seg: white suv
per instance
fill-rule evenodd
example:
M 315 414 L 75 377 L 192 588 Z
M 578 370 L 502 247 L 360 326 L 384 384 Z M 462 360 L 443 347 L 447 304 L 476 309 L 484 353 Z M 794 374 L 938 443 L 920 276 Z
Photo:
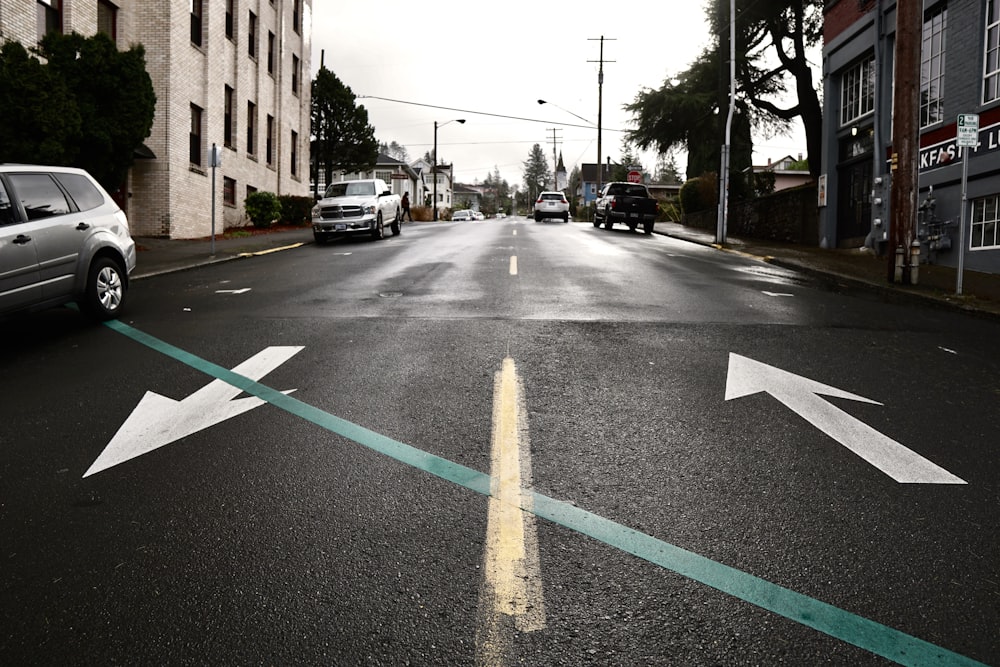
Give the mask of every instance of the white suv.
M 569 214 L 569 203 L 564 194 L 558 191 L 544 191 L 539 194 L 534 206 L 534 218 L 537 223 L 546 218 L 553 218 L 562 219 L 563 222 L 568 222 Z
M 0 314 L 22 310 L 29 310 L 76 301 L 84 311 L 97 319 L 105 320 L 117 317 L 124 303 L 130 273 L 136 265 L 136 250 L 125 215 L 104 189 L 84 170 L 64 167 L 0 164 Z

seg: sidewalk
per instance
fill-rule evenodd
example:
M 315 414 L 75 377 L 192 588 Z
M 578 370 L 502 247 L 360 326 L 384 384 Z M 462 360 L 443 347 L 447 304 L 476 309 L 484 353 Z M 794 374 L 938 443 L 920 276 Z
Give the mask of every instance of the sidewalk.
M 955 296 L 956 270 L 948 267 L 924 264 L 919 267 L 918 286 L 896 285 L 888 283 L 888 260 L 856 249 L 839 249 L 831 250 L 767 241 L 729 237 L 724 247 L 716 245 L 714 233 L 673 223 L 656 223 L 655 233 L 731 252 L 752 256 L 774 265 L 799 271 L 830 282 L 842 288 L 859 289 L 877 293 L 888 299 L 914 301 L 925 304 L 957 309 L 1000 319 L 1000 275 L 966 271 L 963 280 L 963 296 Z M 307 226 L 236 238 L 216 237 L 213 252 L 211 239 L 181 240 L 137 237 L 137 267 L 131 278 L 140 279 L 218 262 L 237 260 L 314 243 L 311 228 Z M 430 223 L 406 223 L 403 230 L 412 224 L 434 224 Z
M 687 227 L 677 223 L 656 223 L 656 232 L 676 238 L 718 248 L 722 251 L 735 252 L 753 256 L 771 264 L 799 271 L 844 287 L 875 292 L 887 299 L 914 302 L 961 310 L 990 317 L 1000 318 L 1000 275 L 966 270 L 963 277 L 962 296 L 956 296 L 957 271 L 953 268 L 939 265 L 923 264 L 919 267 L 917 285 L 889 284 L 888 279 L 888 259 L 860 249 L 838 249 L 828 250 L 815 247 L 751 239 L 743 239 L 729 236 L 724 247 L 716 245 L 714 232 Z

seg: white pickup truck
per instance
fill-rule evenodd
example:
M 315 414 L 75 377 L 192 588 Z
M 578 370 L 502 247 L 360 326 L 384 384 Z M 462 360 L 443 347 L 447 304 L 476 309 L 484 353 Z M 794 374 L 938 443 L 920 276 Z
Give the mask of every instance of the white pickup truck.
M 368 233 L 374 241 L 384 238 L 384 225 L 389 224 L 393 235 L 400 235 L 401 203 L 399 195 L 392 194 L 387 184 L 381 178 L 335 182 L 329 185 L 323 196 L 312 209 L 312 225 L 315 241 L 321 244 L 334 237 Z

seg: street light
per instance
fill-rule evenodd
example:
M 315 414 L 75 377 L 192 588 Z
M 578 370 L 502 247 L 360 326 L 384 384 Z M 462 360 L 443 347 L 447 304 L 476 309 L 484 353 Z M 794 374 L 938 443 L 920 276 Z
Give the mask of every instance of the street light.
M 539 99 L 537 101 L 539 105 L 550 104 L 563 111 L 593 126 L 595 124 L 583 117 L 559 106 L 554 103 L 548 102 L 545 100 Z
M 432 172 L 434 181 L 433 186 L 433 221 L 438 221 L 437 190 L 437 134 L 438 128 L 446 125 L 451 122 L 457 122 L 461 124 L 466 123 L 465 119 L 453 119 L 440 124 L 434 120 L 434 135 Z

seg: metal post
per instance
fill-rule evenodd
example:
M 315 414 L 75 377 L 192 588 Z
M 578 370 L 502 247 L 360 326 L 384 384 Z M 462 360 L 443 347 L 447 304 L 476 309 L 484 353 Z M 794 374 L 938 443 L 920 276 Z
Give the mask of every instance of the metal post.
M 961 198 L 961 208 L 959 232 L 959 243 L 958 262 L 956 282 L 956 295 L 962 295 L 963 285 L 965 250 L 966 239 L 967 191 L 968 169 L 971 154 L 971 150 L 967 147 L 962 147 L 963 157 L 962 181 Z
M 211 181 L 211 246 L 210 255 L 214 257 L 215 253 L 216 203 L 216 169 L 218 160 L 217 157 L 217 148 L 215 143 L 213 143 L 211 153 L 212 178 Z
M 735 0 L 730 0 L 729 52 L 730 66 L 730 90 L 724 144 L 722 150 L 721 178 L 719 195 L 720 199 L 717 229 L 716 242 L 720 244 L 725 244 L 727 236 L 730 171 L 731 136 L 735 102 L 736 67 L 735 58 L 735 29 L 736 25 L 735 8 Z
M 437 135 L 438 123 L 435 119 L 434 124 L 433 157 L 432 171 L 433 183 L 433 197 L 432 201 L 433 213 L 433 221 L 438 221 L 437 192 Z

